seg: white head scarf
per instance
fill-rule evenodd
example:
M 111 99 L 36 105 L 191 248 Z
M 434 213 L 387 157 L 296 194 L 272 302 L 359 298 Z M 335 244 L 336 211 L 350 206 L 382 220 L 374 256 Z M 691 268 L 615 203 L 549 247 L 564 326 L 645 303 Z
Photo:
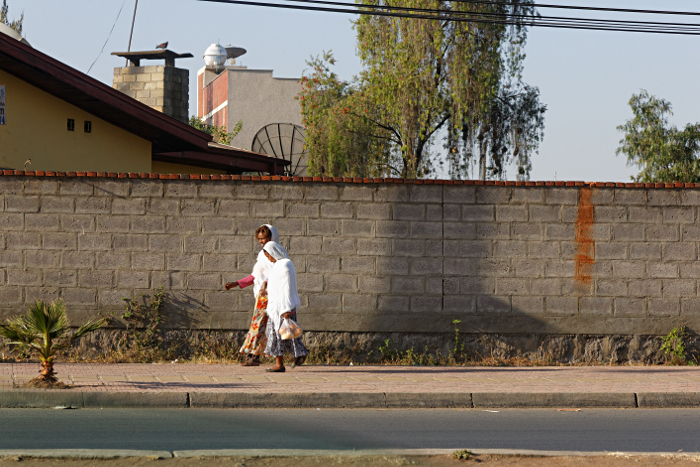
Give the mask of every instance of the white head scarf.
M 256 263 L 254 266 L 252 274 L 254 277 L 254 295 L 257 297 L 262 286 L 268 279 L 269 270 L 272 266 L 272 264 L 261 250 L 258 255 Z M 274 242 L 279 243 L 279 234 L 276 228 L 269 224 L 264 224 L 264 226 L 268 227 L 271 233 L 271 238 L 270 242 Z
M 268 227 L 271 232 L 271 241 L 276 243 L 280 243 L 280 239 L 279 234 L 276 228 L 269 224 L 264 224 L 264 226 Z
M 275 260 L 289 259 L 289 255 L 284 247 L 278 243 L 274 241 L 268 241 L 263 248 L 263 250 L 270 254 Z
M 264 249 L 271 256 L 277 260 L 273 265 L 269 273 L 268 294 L 268 302 L 267 313 L 269 318 L 272 322 L 275 330 L 279 329 L 282 314 L 294 310 L 298 310 L 301 305 L 298 293 L 296 272 L 293 264 L 288 255 L 286 250 L 279 244 L 272 241 L 265 244 Z

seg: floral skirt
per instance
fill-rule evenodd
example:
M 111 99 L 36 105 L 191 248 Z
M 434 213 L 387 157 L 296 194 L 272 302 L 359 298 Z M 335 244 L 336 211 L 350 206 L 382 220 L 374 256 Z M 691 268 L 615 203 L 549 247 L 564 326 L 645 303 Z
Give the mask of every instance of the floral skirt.
M 268 316 L 266 312 L 268 300 L 266 294 L 264 295 L 261 293 L 257 299 L 251 324 L 245 340 L 239 352 L 241 353 L 259 356 L 263 354 L 267 343 L 266 330 L 268 320 Z
M 282 356 L 286 353 L 291 353 L 295 358 L 307 355 L 309 353 L 302 341 L 302 337 L 294 339 L 282 340 L 278 329 L 274 329 L 273 325 L 268 326 L 266 331 L 267 343 L 265 350 L 265 354 L 274 357 Z M 294 310 L 291 315 L 291 319 L 296 320 L 296 313 Z

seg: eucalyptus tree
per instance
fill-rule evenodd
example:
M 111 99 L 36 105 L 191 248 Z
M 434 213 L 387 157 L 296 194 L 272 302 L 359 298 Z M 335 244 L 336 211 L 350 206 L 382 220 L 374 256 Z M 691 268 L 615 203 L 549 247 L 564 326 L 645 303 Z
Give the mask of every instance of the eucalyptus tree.
M 517 172 L 515 177 L 519 180 L 527 180 L 532 166 L 532 154 L 536 153 L 544 135 L 544 114 L 547 106 L 540 103 L 538 88 L 521 83 L 503 85 L 490 101 L 485 115 L 480 115 L 470 122 L 464 122 L 461 131 L 450 130 L 450 150 L 448 154 L 449 170 L 454 178 L 463 178 L 468 176 L 474 167 L 478 168 L 479 178 L 484 180 L 488 178 L 505 179 L 507 164 L 515 164 Z
M 311 71 L 301 78 L 302 89 L 297 98 L 300 102 L 303 123 L 306 129 L 305 140 L 305 147 L 309 154 L 308 163 L 308 171 L 315 175 L 361 177 L 382 177 L 389 174 L 397 173 L 397 168 L 392 165 L 391 142 L 391 133 L 379 123 L 381 116 L 378 107 L 368 100 L 367 91 L 356 79 L 351 83 L 342 81 L 330 68 L 336 63 L 331 51 L 307 61 Z
M 503 178 L 505 164 L 512 158 L 517 159 L 523 178 L 529 173 L 531 151 L 536 150 L 542 132 L 545 107 L 539 103 L 539 90 L 522 84 L 521 77 L 526 36 L 526 21 L 537 14 L 530 0 L 486 3 L 430 0 L 363 0 L 364 4 L 380 7 L 405 7 L 439 12 L 440 19 L 367 15 L 359 18 L 354 25 L 357 31 L 357 49 L 364 71 L 350 83 L 340 82 L 328 66 L 332 61 L 312 60 L 312 73 L 304 78 L 306 87 L 302 94 L 302 112 L 307 130 L 313 125 L 308 145 L 311 171 L 317 174 L 340 174 L 339 168 L 361 165 L 381 174 L 405 177 L 422 177 L 428 175 L 435 160 L 437 141 L 442 140 L 447 151 L 452 177 L 464 177 L 465 168 L 477 161 L 485 168 L 489 166 L 488 177 Z M 363 161 L 356 159 L 359 148 L 373 152 Z M 510 15 L 511 24 L 492 20 L 500 15 Z M 464 21 L 467 17 L 482 19 L 486 22 Z
M 616 128 L 625 134 L 616 153 L 627 155 L 628 165 L 637 165 L 641 170 L 633 180 L 640 182 L 700 182 L 700 124 L 687 124 L 683 130 L 669 124 L 668 118 L 672 113 L 671 103 L 651 95 L 644 89 L 638 94 L 634 94 L 629 101 L 634 117 Z

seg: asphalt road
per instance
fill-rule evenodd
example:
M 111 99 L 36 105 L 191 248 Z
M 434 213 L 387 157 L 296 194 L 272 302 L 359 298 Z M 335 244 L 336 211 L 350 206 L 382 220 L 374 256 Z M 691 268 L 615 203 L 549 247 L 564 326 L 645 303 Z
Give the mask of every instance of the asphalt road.
M 38 409 L 0 409 L 0 449 L 136 449 L 163 450 L 281 448 L 292 449 L 463 448 L 501 448 L 546 450 L 694 452 L 700 451 L 700 409 L 584 409 L 579 412 L 562 412 L 551 409 L 500 410 L 496 412 L 473 409 L 361 410 L 324 409 L 318 410 L 241 409 L 231 410 L 184 409 L 168 410 L 94 409 L 72 410 Z

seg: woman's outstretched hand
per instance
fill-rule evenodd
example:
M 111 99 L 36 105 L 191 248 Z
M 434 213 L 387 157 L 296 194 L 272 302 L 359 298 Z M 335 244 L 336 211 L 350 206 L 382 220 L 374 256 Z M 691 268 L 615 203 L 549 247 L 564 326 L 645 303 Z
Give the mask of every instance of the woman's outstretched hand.
M 231 290 L 229 289 L 235 288 L 239 285 L 237 280 L 233 282 L 230 282 L 225 284 L 225 289 L 227 290 Z

